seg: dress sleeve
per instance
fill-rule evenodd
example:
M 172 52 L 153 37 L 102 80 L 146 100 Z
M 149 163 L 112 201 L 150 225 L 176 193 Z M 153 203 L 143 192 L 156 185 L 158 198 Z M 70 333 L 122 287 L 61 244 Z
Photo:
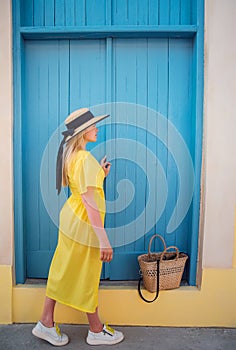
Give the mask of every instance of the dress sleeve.
M 87 187 L 92 187 L 99 188 L 103 190 L 103 183 L 105 175 L 103 170 L 102 168 L 95 158 L 88 152 L 84 157 L 76 162 L 75 167 L 75 173 L 74 171 L 75 180 L 77 184 L 79 193 L 82 194 L 87 192 Z

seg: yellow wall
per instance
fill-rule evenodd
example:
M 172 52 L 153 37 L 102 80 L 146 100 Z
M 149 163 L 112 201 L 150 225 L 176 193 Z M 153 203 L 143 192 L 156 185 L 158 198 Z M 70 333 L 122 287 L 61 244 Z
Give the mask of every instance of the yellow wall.
M 182 287 L 178 289 L 170 291 L 161 291 L 158 300 L 151 304 L 147 304 L 140 299 L 136 288 L 120 288 L 104 287 L 100 289 L 99 296 L 100 314 L 103 321 L 118 325 L 181 326 L 197 326 L 202 327 L 209 326 L 236 327 L 236 313 L 232 311 L 236 309 L 236 269 L 204 269 L 201 289 L 194 287 Z M 45 287 L 25 286 L 18 286 L 13 288 L 13 322 L 35 322 L 39 319 L 43 304 L 45 292 Z M 56 321 L 62 323 L 72 323 L 85 324 L 87 321 L 85 314 L 62 305 L 58 305 L 56 309 Z M 143 292 L 147 298 L 152 298 L 153 294 Z
M 0 324 L 3 323 L 11 323 L 12 321 L 12 291 L 13 293 L 12 286 L 12 270 L 11 266 L 8 266 L 0 265 L 0 317 Z
M 162 291 L 158 300 L 152 304 L 146 304 L 139 297 L 136 289 L 103 287 L 99 292 L 101 318 L 112 324 L 178 326 L 213 326 L 236 327 L 236 223 L 235 203 L 236 193 L 236 159 L 232 152 L 236 147 L 235 129 L 236 49 L 234 42 L 236 35 L 236 28 L 234 24 L 234 14 L 236 10 L 236 0 L 205 0 L 205 81 L 204 104 L 204 165 L 202 183 L 200 246 L 198 272 L 199 289 L 195 287 L 184 287 L 171 291 Z M 5 34 L 0 36 L 0 85 L 1 125 L 5 126 L 1 136 L 0 161 L 1 177 L 0 186 L 0 323 L 25 322 L 34 322 L 40 317 L 45 291 L 45 286 L 14 285 L 13 260 L 13 204 L 12 119 L 12 105 L 11 12 L 11 0 L 0 0 L 0 31 Z M 56 320 L 65 323 L 87 323 L 85 315 L 60 304 L 56 310 Z

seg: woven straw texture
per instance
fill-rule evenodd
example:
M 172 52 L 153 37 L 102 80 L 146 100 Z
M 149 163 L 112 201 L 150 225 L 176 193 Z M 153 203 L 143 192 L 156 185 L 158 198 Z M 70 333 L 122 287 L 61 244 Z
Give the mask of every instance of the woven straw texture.
M 185 253 L 179 253 L 178 248 L 174 246 L 166 247 L 166 244 L 162 236 L 156 234 L 151 237 L 149 244 L 148 250 L 148 254 L 139 255 L 138 260 L 143 277 L 143 281 L 144 287 L 149 291 L 154 293 L 157 289 L 157 260 L 160 260 L 159 267 L 160 265 L 159 276 L 159 290 L 165 290 L 178 288 L 180 284 L 184 270 L 185 264 L 188 257 Z M 162 241 L 164 248 L 163 252 L 153 253 L 151 251 L 151 247 L 153 239 L 157 237 Z M 175 252 L 169 252 L 167 251 L 174 248 Z

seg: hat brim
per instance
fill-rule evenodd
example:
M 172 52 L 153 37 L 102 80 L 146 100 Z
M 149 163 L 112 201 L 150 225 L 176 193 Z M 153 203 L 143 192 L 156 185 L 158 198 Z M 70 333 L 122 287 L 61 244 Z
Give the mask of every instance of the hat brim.
M 75 129 L 73 135 L 67 137 L 65 141 L 66 143 L 76 136 L 79 133 L 83 131 L 87 128 L 93 125 L 110 116 L 111 115 L 107 114 L 105 115 L 97 116 L 93 118 L 79 127 Z

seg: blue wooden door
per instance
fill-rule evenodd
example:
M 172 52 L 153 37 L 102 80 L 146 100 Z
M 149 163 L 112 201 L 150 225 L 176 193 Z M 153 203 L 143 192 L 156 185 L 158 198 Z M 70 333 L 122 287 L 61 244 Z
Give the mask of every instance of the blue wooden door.
M 112 100 L 133 103 L 135 108 L 125 104 L 121 107 L 115 106 L 113 110 L 117 123 L 122 119 L 123 124 L 118 124 L 113 132 L 116 138 L 115 143 L 114 157 L 121 153 L 124 158 L 114 160 L 111 175 L 107 182 L 107 199 L 116 201 L 118 195 L 116 187 L 124 178 L 129 181 L 123 182 L 119 195 L 127 202 L 118 213 L 115 207 L 112 214 L 107 214 L 107 231 L 111 227 L 116 227 L 114 245 L 118 242 L 112 262 L 106 266 L 105 276 L 115 280 L 137 279 L 139 267 L 137 263 L 137 256 L 147 251 L 151 235 L 157 232 L 164 236 L 167 245 L 177 245 L 180 250 L 190 254 L 191 246 L 191 208 L 184 217 L 182 222 L 172 231 L 167 234 L 167 229 L 176 206 L 179 193 L 179 166 L 169 151 L 168 146 L 173 136 L 169 127 L 172 123 L 181 135 L 189 151 L 193 153 L 194 137 L 194 122 L 192 118 L 192 41 L 187 39 L 148 39 L 114 39 L 112 47 L 113 56 L 112 95 Z M 166 120 L 163 131 L 158 130 L 163 127 L 158 116 L 151 118 L 152 110 L 157 110 Z M 157 242 L 152 247 L 159 251 L 164 248 Z M 166 184 L 162 177 L 166 179 L 168 194 L 163 192 L 162 186 Z M 157 222 L 158 212 L 164 203 L 165 207 Z M 152 192 L 152 203 L 148 207 L 150 192 Z M 147 153 L 151 151 L 156 157 L 151 158 Z M 147 231 L 147 222 L 154 223 Z M 190 169 L 186 169 L 186 175 L 189 171 L 189 179 L 192 175 Z M 190 187 L 186 183 L 185 191 L 191 191 Z M 151 110 L 140 108 L 140 106 L 148 106 Z M 130 203 L 131 192 L 135 192 Z M 162 135 L 162 140 L 158 137 L 159 131 Z M 167 140 L 166 145 L 163 144 L 163 139 Z M 181 203 L 176 210 L 181 210 Z M 143 214 L 142 219 L 136 220 Z M 118 142 L 120 137 L 123 142 Z M 128 142 L 132 139 L 136 142 Z M 149 133 L 150 128 L 153 134 Z M 123 114 L 122 118 L 119 113 Z M 190 193 L 186 194 L 186 198 Z
M 40 167 L 43 154 L 51 136 L 57 127 L 62 123 L 69 112 L 80 107 L 103 103 L 105 98 L 105 40 L 71 41 L 57 40 L 53 41 L 27 41 L 25 47 L 25 99 L 23 117 L 23 124 L 24 132 L 23 143 L 24 181 L 23 185 L 24 191 L 24 224 L 27 246 L 27 277 L 46 278 L 50 263 L 57 241 L 57 227 L 50 218 L 44 205 L 40 185 Z M 56 176 L 52 165 L 48 163 L 48 183 Z M 59 197 L 58 202 L 54 203 L 58 208 L 58 214 L 62 204 Z
M 114 260 L 105 266 L 102 277 L 117 280 L 137 279 L 138 275 L 137 255 L 146 251 L 150 236 L 157 232 L 164 236 L 168 245 L 177 245 L 179 249 L 190 254 L 191 250 L 192 224 L 192 210 L 191 206 L 182 220 L 172 232 L 167 233 L 167 228 L 176 205 L 179 194 L 178 167 L 167 147 L 158 136 L 158 131 L 161 126 L 158 118 L 151 118 L 151 110 L 159 111 L 167 121 L 166 128 L 162 131 L 165 139 L 171 138 L 169 126 L 173 124 L 181 135 L 189 151 L 193 155 L 195 134 L 194 119 L 192 114 L 193 56 L 192 39 L 145 38 L 135 39 L 107 39 L 90 40 L 58 40 L 26 41 L 25 47 L 23 131 L 24 227 L 26 235 L 27 249 L 27 277 L 42 278 L 47 276 L 51 258 L 57 242 L 57 228 L 50 218 L 42 200 L 40 185 L 40 166 L 43 153 L 52 134 L 70 112 L 77 108 L 95 106 L 113 102 L 110 106 L 113 121 L 109 125 L 101 127 L 98 143 L 107 142 L 98 152 L 92 145 L 91 150 L 97 156 L 102 156 L 101 150 L 107 153 L 112 162 L 112 169 L 109 177 L 106 181 L 105 187 L 109 210 L 106 217 L 106 229 L 113 232 L 112 240 L 115 246 Z M 160 184 L 164 184 L 168 189 L 165 200 L 165 208 L 156 223 L 157 212 L 163 201 L 161 197 L 162 189 Z M 146 155 L 150 150 L 156 157 L 157 163 Z M 152 220 L 154 225 L 146 231 L 146 223 Z M 151 193 L 152 205 L 145 209 Z M 48 172 L 49 183 L 54 173 Z M 157 242 L 152 249 L 161 249 Z M 62 204 L 58 199 L 58 212 Z M 142 214 L 142 220 L 135 221 Z M 148 132 L 148 128 L 153 130 L 153 134 Z M 112 138 L 112 147 L 108 142 Z M 147 180 L 147 172 L 151 180 Z M 180 202 L 178 210 L 182 210 Z

